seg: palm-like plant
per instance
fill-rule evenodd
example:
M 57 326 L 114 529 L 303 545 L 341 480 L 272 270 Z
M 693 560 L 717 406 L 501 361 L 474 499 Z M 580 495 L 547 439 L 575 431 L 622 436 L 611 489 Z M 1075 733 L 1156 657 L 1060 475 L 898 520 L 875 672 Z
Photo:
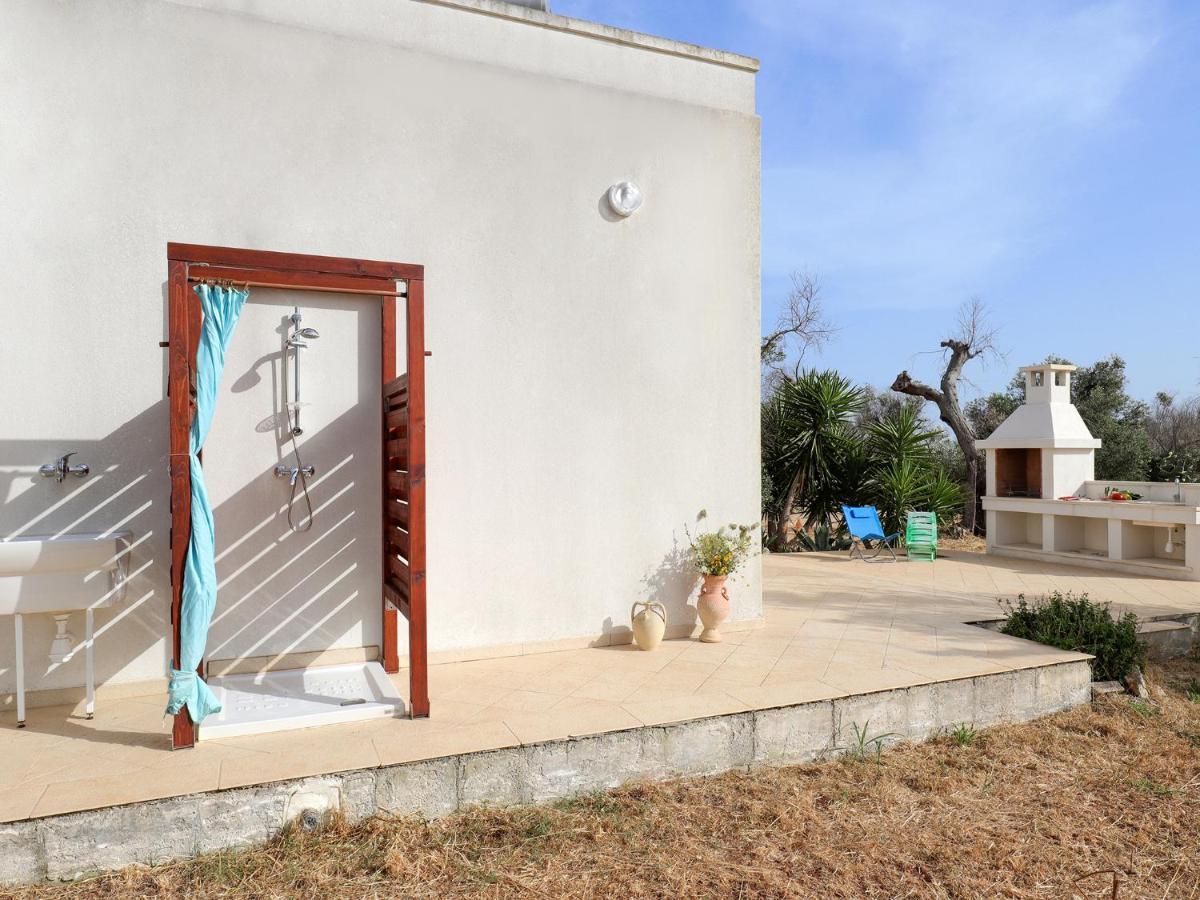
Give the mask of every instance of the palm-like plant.
M 939 523 L 950 523 L 960 514 L 964 500 L 964 494 L 961 484 L 943 469 L 938 469 L 926 485 L 923 508 L 936 514 Z
M 763 513 L 769 523 L 768 542 L 775 550 L 787 542 L 787 530 L 792 513 L 802 509 L 811 536 L 801 535 L 800 544 L 808 549 L 835 547 L 840 539 L 840 505 L 876 504 L 887 531 L 903 531 L 907 513 L 915 509 L 935 512 L 941 525 L 949 525 L 960 511 L 963 493 L 937 452 L 942 432 L 930 427 L 915 404 L 897 404 L 866 422 L 856 421 L 868 398 L 867 391 L 832 371 L 806 370 L 795 380 L 782 380 L 762 407 Z
M 917 509 L 934 512 L 940 523 L 949 523 L 958 512 L 963 499 L 961 489 L 937 463 L 933 453 L 933 443 L 939 436 L 939 431 L 927 429 L 917 410 L 910 406 L 903 406 L 866 428 L 869 457 L 876 462 L 869 485 L 870 497 L 879 508 L 883 525 L 888 533 L 903 531 L 907 512 Z
M 783 462 L 786 439 L 785 425 L 781 410 L 773 395 L 761 404 L 760 423 L 761 435 L 762 485 L 762 515 L 773 523 L 783 498 L 783 489 L 780 482 L 786 475 L 786 467 Z
M 902 521 L 909 511 L 920 508 L 925 497 L 928 480 L 926 471 L 913 459 L 893 459 L 883 463 L 874 479 L 874 492 L 884 530 L 889 534 L 902 531 Z
M 844 453 L 841 458 L 837 480 L 837 498 L 832 511 L 840 512 L 840 504 L 855 506 L 871 503 L 872 478 L 876 467 L 875 460 L 867 443 L 860 439 L 858 435 L 852 435 L 852 439 L 847 442 Z
M 866 426 L 865 430 L 871 456 L 878 460 L 891 461 L 911 460 L 918 465 L 927 465 L 932 459 L 931 443 L 940 433 L 935 430 L 927 430 L 918 410 L 906 403 L 881 419 Z
M 773 540 L 776 546 L 785 541 L 788 519 L 797 504 L 805 511 L 808 524 L 826 525 L 840 501 L 840 464 L 846 457 L 852 442 L 850 424 L 865 397 L 863 390 L 834 371 L 803 370 L 798 377 L 781 384 L 764 411 L 764 454 L 769 460 L 771 480 L 780 490 L 774 512 Z

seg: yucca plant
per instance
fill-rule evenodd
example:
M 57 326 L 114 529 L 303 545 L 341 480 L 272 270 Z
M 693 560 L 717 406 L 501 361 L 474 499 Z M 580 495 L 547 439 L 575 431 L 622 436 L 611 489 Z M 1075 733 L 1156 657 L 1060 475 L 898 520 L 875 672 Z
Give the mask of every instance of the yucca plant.
M 926 429 L 924 420 L 913 406 L 905 404 L 883 418 L 866 426 L 867 442 L 871 456 L 878 460 L 887 462 L 909 460 L 921 466 L 925 466 L 932 462 L 932 443 L 939 435 L 939 431 Z
M 763 448 L 772 482 L 780 492 L 774 508 L 773 540 L 777 547 L 783 541 L 789 519 L 795 506 L 802 508 L 810 525 L 821 524 L 827 526 L 842 500 L 840 486 L 841 464 L 851 450 L 852 438 L 850 427 L 853 416 L 864 400 L 865 391 L 834 371 L 804 370 L 796 380 L 787 380 L 779 386 L 763 413 Z
M 904 531 L 908 511 L 919 510 L 935 513 L 941 526 L 948 526 L 960 511 L 963 498 L 961 488 L 937 463 L 933 450 L 933 443 L 939 436 L 939 431 L 927 429 L 923 420 L 914 408 L 906 405 L 899 408 L 884 418 L 866 427 L 866 442 L 874 467 L 868 483 L 869 498 L 879 509 L 882 523 L 888 533 Z
M 923 510 L 935 513 L 939 524 L 949 525 L 961 511 L 964 500 L 962 486 L 944 470 L 938 469 L 926 483 L 923 501 Z
M 907 403 L 892 406 L 859 424 L 854 422 L 867 404 L 868 392 L 832 371 L 806 370 L 796 380 L 783 380 L 762 406 L 763 513 L 768 525 L 768 545 L 782 550 L 791 514 L 803 510 L 805 533 L 795 538 L 798 549 L 834 549 L 845 535 L 839 509 L 842 505 L 875 505 L 888 532 L 903 531 L 908 511 L 919 510 L 936 513 L 940 527 L 951 527 L 961 512 L 962 492 L 937 449 L 945 436 L 922 416 L 918 405 Z
M 904 519 L 909 511 L 921 508 L 926 496 L 927 472 L 912 459 L 895 459 L 886 464 L 878 471 L 873 480 L 874 495 L 880 512 L 880 517 L 886 533 L 902 532 Z

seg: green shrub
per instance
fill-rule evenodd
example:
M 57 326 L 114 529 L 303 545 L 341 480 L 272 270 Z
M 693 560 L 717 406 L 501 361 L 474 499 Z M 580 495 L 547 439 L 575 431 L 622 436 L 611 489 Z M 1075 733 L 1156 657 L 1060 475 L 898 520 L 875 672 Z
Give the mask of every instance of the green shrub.
M 1129 611 L 1118 619 L 1113 619 L 1109 604 L 1092 602 L 1086 593 L 1077 596 L 1056 591 L 1031 604 L 1020 594 L 1015 605 L 1007 601 L 1000 602 L 1007 614 L 1001 633 L 1064 649 L 1091 654 L 1096 658 L 1091 663 L 1095 680 L 1122 680 L 1135 665 L 1143 665 L 1147 649 L 1137 636 L 1137 617 Z

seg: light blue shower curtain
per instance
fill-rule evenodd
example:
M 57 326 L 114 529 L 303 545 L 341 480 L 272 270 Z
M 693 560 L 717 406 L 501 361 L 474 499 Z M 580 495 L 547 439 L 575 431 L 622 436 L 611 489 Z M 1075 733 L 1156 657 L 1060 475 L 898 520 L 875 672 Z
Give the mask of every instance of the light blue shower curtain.
M 191 504 L 191 534 L 183 576 L 181 622 L 181 668 L 171 673 L 167 714 L 175 714 L 186 706 L 192 721 L 198 723 L 211 713 L 221 711 L 214 695 L 196 672 L 204 654 L 208 632 L 216 602 L 215 540 L 213 516 L 198 455 L 210 431 L 226 352 L 249 291 L 201 284 L 194 288 L 200 300 L 203 317 L 196 359 L 196 404 L 190 437 Z

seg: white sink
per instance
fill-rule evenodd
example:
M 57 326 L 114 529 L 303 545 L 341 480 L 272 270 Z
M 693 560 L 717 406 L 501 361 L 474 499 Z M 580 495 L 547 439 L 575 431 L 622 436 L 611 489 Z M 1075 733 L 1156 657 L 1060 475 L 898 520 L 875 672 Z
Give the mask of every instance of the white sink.
M 51 643 L 49 658 L 54 665 L 67 662 L 75 653 L 74 638 L 67 630 L 70 613 L 81 610 L 85 612 L 85 712 L 89 719 L 93 717 L 95 692 L 94 663 L 94 610 L 110 606 L 125 598 L 132 533 L 125 531 L 108 533 L 79 533 L 57 536 L 23 536 L 0 541 L 0 616 L 12 616 L 15 630 L 15 653 L 17 726 L 25 726 L 25 692 L 23 618 L 28 614 L 50 614 L 55 618 L 56 633 Z
M 58 536 L 23 536 L 0 541 L 0 616 L 35 613 L 60 613 L 111 606 L 123 598 L 124 585 L 129 569 L 130 531 L 103 534 L 80 533 Z

